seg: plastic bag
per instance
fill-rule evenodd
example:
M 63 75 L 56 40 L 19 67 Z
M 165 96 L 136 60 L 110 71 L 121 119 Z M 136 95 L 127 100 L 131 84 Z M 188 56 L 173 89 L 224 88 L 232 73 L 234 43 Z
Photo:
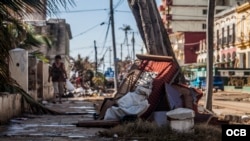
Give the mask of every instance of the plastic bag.
M 74 85 L 67 79 L 66 80 L 66 89 L 69 91 L 74 91 L 75 89 Z
M 77 93 L 84 93 L 84 89 L 81 87 L 78 88 L 74 91 Z

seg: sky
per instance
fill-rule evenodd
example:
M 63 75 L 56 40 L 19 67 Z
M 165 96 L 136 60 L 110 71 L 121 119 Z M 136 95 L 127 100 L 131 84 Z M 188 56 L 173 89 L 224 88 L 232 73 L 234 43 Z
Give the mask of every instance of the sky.
M 98 60 L 104 56 L 105 58 L 104 62 L 109 64 L 113 54 L 114 53 L 109 51 L 110 47 L 112 50 L 112 45 L 111 26 L 109 29 L 108 35 L 105 43 L 106 32 L 108 28 L 109 12 L 109 4 L 110 0 L 75 0 L 75 6 L 69 6 L 67 13 L 63 8 L 60 13 L 53 17 L 48 18 L 59 18 L 66 19 L 66 22 L 70 25 L 73 38 L 70 41 L 70 56 L 74 58 L 79 54 L 83 57 L 88 56 L 92 62 L 94 59 L 94 40 L 96 41 Z M 141 50 L 144 46 L 140 35 L 133 15 L 128 5 L 127 0 L 113 0 L 114 6 L 115 34 L 117 54 L 117 58 L 121 59 L 121 51 L 122 51 L 123 60 L 127 55 L 132 56 L 132 48 L 131 44 L 132 32 L 134 32 L 135 38 L 135 53 L 141 53 Z M 125 25 L 129 25 L 132 29 L 128 35 L 128 39 L 129 47 L 124 43 L 125 37 L 125 33 L 121 28 Z M 160 0 L 157 0 L 158 4 Z M 122 50 L 121 48 L 121 44 L 123 44 L 122 46 Z

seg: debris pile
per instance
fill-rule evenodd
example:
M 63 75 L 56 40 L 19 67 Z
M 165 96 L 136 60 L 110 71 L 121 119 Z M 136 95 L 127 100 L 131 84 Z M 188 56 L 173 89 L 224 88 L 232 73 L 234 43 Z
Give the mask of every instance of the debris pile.
M 85 126 L 84 122 L 89 125 L 90 122 L 95 123 L 95 122 L 102 123 L 108 122 L 109 120 L 114 121 L 134 121 L 137 119 L 141 119 L 151 121 L 155 121 L 158 117 L 153 115 L 163 115 L 159 113 L 165 113 L 165 119 L 167 119 L 166 113 L 172 110 L 179 108 L 184 108 L 188 109 L 192 111 L 196 114 L 198 112 L 197 108 L 198 102 L 202 96 L 203 93 L 197 89 L 188 87 L 187 85 L 179 83 L 177 79 L 180 72 L 180 68 L 178 66 L 171 57 L 166 56 L 146 55 L 141 55 L 137 54 L 137 57 L 140 61 L 139 65 L 138 65 L 129 71 L 127 76 L 121 84 L 117 92 L 113 98 L 105 98 L 97 114 L 97 120 L 91 121 L 82 121 L 78 125 Z

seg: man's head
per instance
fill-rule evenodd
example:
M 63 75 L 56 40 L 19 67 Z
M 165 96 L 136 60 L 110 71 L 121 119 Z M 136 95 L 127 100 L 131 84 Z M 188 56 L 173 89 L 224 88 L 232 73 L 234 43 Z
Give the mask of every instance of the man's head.
M 60 55 L 56 55 L 55 57 L 55 61 L 59 63 L 61 60 L 61 56 Z

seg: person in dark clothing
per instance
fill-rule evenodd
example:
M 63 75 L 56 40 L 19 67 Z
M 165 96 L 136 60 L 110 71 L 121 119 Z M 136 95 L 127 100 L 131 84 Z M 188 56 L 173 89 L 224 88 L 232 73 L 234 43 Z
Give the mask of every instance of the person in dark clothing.
M 49 73 L 49 76 L 48 81 L 50 82 L 52 77 L 53 86 L 54 90 L 53 103 L 57 102 L 55 101 L 56 99 L 56 95 L 60 96 L 59 97 L 59 103 L 61 103 L 61 98 L 64 93 L 64 87 L 67 77 L 67 75 L 64 64 L 65 63 L 61 62 L 61 57 L 60 55 L 56 55 L 55 57 L 55 61 L 52 65 L 52 67 Z

